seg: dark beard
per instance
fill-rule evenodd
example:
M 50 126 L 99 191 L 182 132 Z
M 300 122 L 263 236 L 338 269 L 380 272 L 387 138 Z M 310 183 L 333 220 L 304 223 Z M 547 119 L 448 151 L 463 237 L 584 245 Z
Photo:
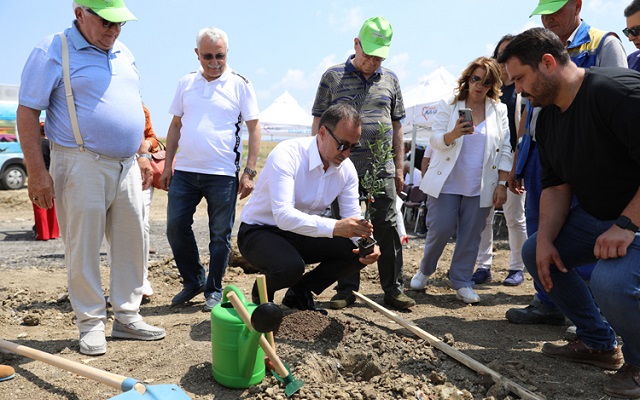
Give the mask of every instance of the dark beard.
M 541 78 L 539 73 L 535 83 L 535 89 L 538 94 L 532 95 L 531 93 L 525 92 L 522 93 L 522 97 L 525 97 L 529 99 L 534 107 L 544 107 L 553 104 L 558 94 L 559 86 L 556 80 L 554 80 L 547 78 Z

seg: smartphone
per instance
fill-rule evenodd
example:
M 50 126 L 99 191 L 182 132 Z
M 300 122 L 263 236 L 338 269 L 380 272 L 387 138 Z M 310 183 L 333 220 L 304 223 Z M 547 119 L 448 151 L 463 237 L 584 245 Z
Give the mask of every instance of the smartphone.
M 472 114 L 472 110 L 469 108 L 462 108 L 458 110 L 459 116 L 459 117 L 463 118 L 463 121 L 461 122 L 470 122 L 472 125 L 473 126 Z

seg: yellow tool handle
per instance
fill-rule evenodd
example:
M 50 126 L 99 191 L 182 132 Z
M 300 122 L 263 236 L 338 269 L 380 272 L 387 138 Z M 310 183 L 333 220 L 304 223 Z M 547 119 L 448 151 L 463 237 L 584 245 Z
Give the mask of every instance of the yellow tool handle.
M 269 301 L 268 298 L 267 293 L 266 278 L 264 274 L 258 274 L 256 279 L 259 295 L 260 304 L 263 304 Z M 271 346 L 275 350 L 275 344 L 273 332 L 267 332 L 266 335 L 267 339 Z

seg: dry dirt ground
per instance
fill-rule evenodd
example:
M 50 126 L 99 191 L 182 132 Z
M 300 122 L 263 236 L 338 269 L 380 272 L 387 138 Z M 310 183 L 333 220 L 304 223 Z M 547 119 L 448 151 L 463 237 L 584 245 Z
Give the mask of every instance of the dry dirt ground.
M 260 384 L 244 390 L 226 389 L 214 381 L 211 372 L 210 315 L 201 311 L 204 299 L 200 297 L 183 307 L 169 307 L 170 300 L 182 287 L 164 233 L 165 227 L 166 193 L 157 191 L 152 206 L 152 248 L 150 276 L 155 292 L 150 303 L 142 305 L 141 312 L 147 321 L 166 328 L 168 337 L 158 342 L 143 342 L 108 339 L 108 353 L 100 357 L 87 357 L 78 353 L 78 334 L 66 292 L 66 276 L 61 239 L 37 243 L 31 231 L 34 216 L 24 188 L 19 191 L 0 191 L 0 337 L 94 367 L 154 384 L 175 383 L 193 399 L 285 399 L 283 387 L 270 375 Z M 276 338 L 277 353 L 290 365 L 294 377 L 306 381 L 294 399 L 513 399 L 518 397 L 459 363 L 383 315 L 359 302 L 344 310 L 330 310 L 326 317 L 317 313 L 285 311 L 285 318 Z M 483 301 L 477 305 L 466 305 L 456 300 L 446 276 L 453 245 L 448 247 L 435 277 L 424 292 L 408 292 L 417 302 L 417 307 L 398 314 L 507 378 L 547 399 L 608 399 L 601 388 L 610 375 L 595 367 L 561 362 L 542 355 L 539 350 L 546 340 L 561 343 L 565 326 L 521 326 L 508 323 L 504 317 L 507 308 L 527 305 L 533 292 L 531 279 L 528 275 L 525 284 L 516 288 L 500 285 L 507 271 L 508 247 L 504 239 L 496 241 L 494 282 L 476 287 Z M 16 370 L 16 379 L 0 383 L 0 399 L 107 399 L 120 393 L 102 384 L 21 356 L 0 352 L 0 363 L 12 365 Z M 405 285 L 417 269 L 423 250 L 423 238 L 414 236 L 404 250 Z M 382 305 L 382 295 L 375 265 L 364 269 L 361 292 Z M 247 295 L 256 276 L 232 266 L 227 269 L 225 284 L 236 285 Z M 200 205 L 195 226 L 202 256 L 207 256 L 206 214 Z M 108 295 L 108 266 L 103 252 L 103 287 Z M 316 298 L 320 305 L 326 304 L 334 292 L 329 289 Z M 284 293 L 278 293 L 275 298 L 278 304 Z

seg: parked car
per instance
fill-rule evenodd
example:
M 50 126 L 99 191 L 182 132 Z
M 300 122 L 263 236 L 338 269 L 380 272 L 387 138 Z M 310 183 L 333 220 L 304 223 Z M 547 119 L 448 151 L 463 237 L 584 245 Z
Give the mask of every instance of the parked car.
M 23 188 L 25 185 L 27 176 L 26 167 L 24 164 L 23 153 L 20 145 L 14 135 L 14 141 L 0 141 L 0 189 L 6 189 L 15 190 Z M 11 140 L 7 135 L 3 135 L 3 140 Z

